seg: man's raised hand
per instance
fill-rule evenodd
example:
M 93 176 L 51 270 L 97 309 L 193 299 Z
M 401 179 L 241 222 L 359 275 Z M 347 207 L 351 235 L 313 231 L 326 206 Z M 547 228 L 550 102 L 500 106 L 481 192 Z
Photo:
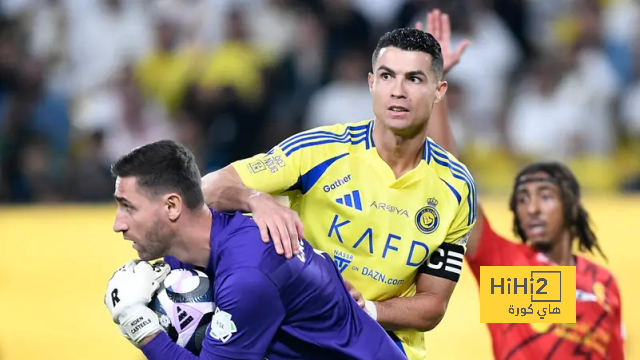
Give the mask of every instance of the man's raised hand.
M 465 39 L 453 50 L 451 46 L 451 28 L 449 15 L 440 11 L 439 9 L 434 9 L 427 14 L 426 21 L 426 25 L 419 21 L 415 24 L 416 29 L 423 30 L 433 35 L 440 45 L 444 64 L 443 71 L 445 74 L 459 62 L 466 48 L 471 42 Z

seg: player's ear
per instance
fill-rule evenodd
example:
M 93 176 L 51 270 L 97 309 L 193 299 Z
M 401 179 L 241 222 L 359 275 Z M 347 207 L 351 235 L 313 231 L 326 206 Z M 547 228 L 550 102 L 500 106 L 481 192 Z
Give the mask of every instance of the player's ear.
M 443 100 L 448 89 L 448 83 L 445 81 L 439 81 L 437 85 L 436 86 L 436 97 L 435 102 L 437 103 Z
M 368 83 L 370 92 L 374 91 L 373 90 L 374 74 L 371 72 L 369 72 L 368 75 Z
M 170 221 L 174 222 L 179 218 L 183 208 L 183 203 L 181 198 L 178 194 L 174 193 L 169 194 L 165 195 L 165 210 Z

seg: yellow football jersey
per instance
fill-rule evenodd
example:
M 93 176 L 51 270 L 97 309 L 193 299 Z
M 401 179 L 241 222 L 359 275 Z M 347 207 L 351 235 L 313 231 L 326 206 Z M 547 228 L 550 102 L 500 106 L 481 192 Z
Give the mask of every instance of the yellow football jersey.
M 375 120 L 349 124 L 340 124 L 313 129 L 290 137 L 268 152 L 232 164 L 246 186 L 275 195 L 285 195 L 289 197 L 291 207 L 298 212 L 304 224 L 306 239 L 317 249 L 331 254 L 342 275 L 349 281 L 369 300 L 384 300 L 399 296 L 411 296 L 415 294 L 414 280 L 421 266 L 430 264 L 426 261 L 444 254 L 442 243 L 465 245 L 469 233 L 475 223 L 476 211 L 476 192 L 474 182 L 466 167 L 430 139 L 426 139 L 422 160 L 418 166 L 397 179 L 389 165 L 378 155 L 372 135 Z M 424 359 L 426 355 L 423 333 L 408 330 L 389 333 L 411 360 Z M 458 253 L 455 258 L 443 259 L 430 265 L 426 272 L 457 281 L 462 267 L 462 254 Z

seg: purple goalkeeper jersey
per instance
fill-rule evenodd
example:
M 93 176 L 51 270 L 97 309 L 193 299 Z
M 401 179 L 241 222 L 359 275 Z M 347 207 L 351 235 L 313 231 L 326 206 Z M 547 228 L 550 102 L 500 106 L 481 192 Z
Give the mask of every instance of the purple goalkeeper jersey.
M 393 360 L 406 358 L 380 325 L 359 307 L 348 291 L 337 268 L 327 254 L 315 251 L 307 241 L 301 241 L 299 255 L 289 259 L 277 254 L 272 243 L 266 244 L 262 242 L 258 228 L 252 219 L 239 213 L 224 213 L 212 211 L 211 252 L 208 266 L 204 271 L 212 281 L 216 310 L 203 343 L 200 357 L 196 356 L 172 342 L 166 333 L 161 333 L 141 349 L 150 360 L 199 359 L 254 359 L 258 360 L 313 359 Z M 172 257 L 164 258 L 173 268 L 195 268 Z

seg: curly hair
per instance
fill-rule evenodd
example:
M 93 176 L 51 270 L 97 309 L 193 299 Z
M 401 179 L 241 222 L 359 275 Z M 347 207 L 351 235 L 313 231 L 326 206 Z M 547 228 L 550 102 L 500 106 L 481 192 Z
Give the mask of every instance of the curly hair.
M 549 181 L 556 184 L 560 189 L 561 200 L 563 205 L 564 221 L 569 228 L 571 232 L 572 239 L 578 238 L 579 244 L 579 250 L 594 253 L 594 248 L 605 259 L 607 259 L 600 247 L 596 236 L 591 227 L 589 215 L 582 204 L 580 186 L 576 178 L 570 169 L 566 165 L 556 162 L 538 162 L 524 167 L 517 175 L 510 201 L 510 210 L 514 214 L 513 223 L 513 230 L 516 235 L 521 238 L 524 243 L 527 240 L 524 232 L 520 226 L 516 211 L 517 202 L 516 193 L 517 188 L 523 181 L 527 181 L 523 177 L 539 172 L 543 172 L 549 176 Z

